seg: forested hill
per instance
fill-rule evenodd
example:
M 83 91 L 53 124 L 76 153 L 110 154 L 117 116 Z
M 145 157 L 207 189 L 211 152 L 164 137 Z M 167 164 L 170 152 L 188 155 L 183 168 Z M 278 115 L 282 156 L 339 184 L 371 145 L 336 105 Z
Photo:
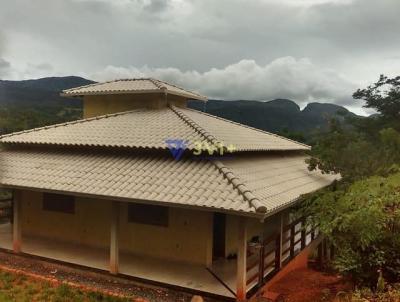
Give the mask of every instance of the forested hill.
M 244 100 L 232 101 L 210 100 L 207 104 L 197 101 L 191 101 L 190 107 L 221 117 L 264 130 L 289 136 L 302 140 L 301 136 L 308 138 L 320 130 L 323 131 L 327 129 L 329 120 L 332 118 L 345 122 L 346 117 L 356 117 L 356 115 L 345 108 L 334 104 L 326 103 L 309 103 L 303 110 L 293 101 L 285 99 L 278 99 L 264 102 Z
M 52 107 L 69 106 L 73 105 L 78 106 L 82 106 L 78 100 L 64 98 L 59 95 L 61 90 L 89 84 L 94 82 L 83 78 L 70 76 L 71 77 L 57 77 L 45 78 L 34 80 L 12 81 L 6 81 L 0 80 L 0 105 L 4 106 L 33 107 Z
M 2 133 L 76 119 L 80 118 L 82 105 L 79 99 L 64 98 L 59 96 L 61 90 L 89 84 L 94 82 L 83 78 L 72 76 L 68 77 L 58 77 L 19 81 L 0 81 L 0 129 Z M 202 102 L 193 101 L 188 105 L 192 108 L 225 118 L 268 131 L 302 139 L 302 136 L 308 138 L 319 129 L 327 129 L 328 119 L 334 116 L 342 120 L 347 116 L 356 116 L 345 108 L 332 104 L 310 103 L 302 111 L 294 101 L 283 99 L 278 99 L 267 102 L 253 101 L 246 100 L 230 101 L 212 100 L 208 101 L 205 108 Z
M 82 115 L 82 102 L 78 99 L 66 98 L 59 95 L 61 90 L 89 84 L 94 82 L 78 77 L 56 77 L 33 80 L 15 81 L 4 81 L 0 80 L 0 134 L 32 128 L 46 125 L 79 119 Z

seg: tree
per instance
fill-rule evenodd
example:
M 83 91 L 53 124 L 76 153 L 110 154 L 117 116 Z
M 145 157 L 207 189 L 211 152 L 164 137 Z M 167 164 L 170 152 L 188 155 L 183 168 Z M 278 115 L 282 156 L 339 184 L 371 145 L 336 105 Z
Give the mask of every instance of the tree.
M 343 178 L 341 182 L 310 196 L 303 205 L 301 211 L 311 218 L 311 223 L 319 225 L 321 231 L 337 248 L 336 258 L 333 263 L 336 269 L 343 274 L 351 275 L 355 281 L 375 287 L 379 276 L 378 271 L 382 271 L 383 277 L 391 281 L 400 280 L 400 123 L 400 76 L 390 79 L 382 75 L 378 82 L 354 93 L 354 98 L 365 100 L 365 107 L 376 109 L 379 115 L 367 118 L 352 119 L 350 129 L 343 129 L 339 123 L 334 120 L 330 121 L 330 132 L 320 136 L 314 146 L 308 161 L 310 170 L 319 169 L 325 173 L 340 173 Z
M 375 287 L 379 275 L 377 271 L 381 270 L 385 279 L 393 282 L 400 279 L 400 172 L 387 177 L 377 176 L 355 182 L 348 187 L 334 190 L 329 189 L 316 194 L 309 199 L 303 208 L 307 214 L 312 214 L 313 223 L 319 223 L 321 232 L 336 246 L 336 256 L 333 264 L 338 271 L 345 275 L 349 275 L 358 283 Z
M 400 150 L 400 77 L 390 78 L 381 75 L 379 80 L 374 84 L 369 86 L 365 89 L 360 89 L 352 95 L 356 99 L 361 99 L 365 101 L 365 107 L 374 109 L 380 113 L 378 116 L 374 116 L 367 118 L 353 118 L 347 121 L 352 125 L 352 128 L 343 129 L 338 121 L 332 120 L 330 123 L 330 131 L 321 135 L 317 140 L 313 147 L 310 160 L 308 161 L 310 170 L 319 169 L 326 173 L 340 173 L 345 181 L 352 181 L 375 175 L 387 175 L 396 171 L 400 162 L 400 156 L 398 150 Z
M 350 182 L 375 175 L 380 175 L 385 176 L 400 170 L 400 151 L 400 133 L 393 128 L 375 129 L 376 133 L 372 136 L 355 130 L 342 129 L 340 124 L 333 122 L 331 128 L 330 132 L 320 137 L 315 144 L 311 152 L 311 157 L 307 160 L 310 170 L 318 169 L 325 173 L 340 173 L 344 182 Z
M 397 126 L 399 126 L 397 122 L 400 118 L 400 76 L 392 78 L 388 78 L 387 76 L 381 75 L 378 81 L 364 89 L 358 89 L 353 95 L 353 99 L 360 99 L 365 101 L 364 107 L 371 108 L 376 110 L 384 117 L 390 121 L 395 122 Z

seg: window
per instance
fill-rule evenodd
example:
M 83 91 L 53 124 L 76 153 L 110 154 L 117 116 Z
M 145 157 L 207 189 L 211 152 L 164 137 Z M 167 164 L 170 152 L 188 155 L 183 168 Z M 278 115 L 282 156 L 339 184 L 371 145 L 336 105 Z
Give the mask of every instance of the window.
M 168 211 L 168 207 L 152 205 L 136 204 L 128 204 L 128 221 L 134 223 L 146 224 L 167 227 L 169 222 Z
M 43 198 L 43 210 L 70 214 L 74 214 L 75 212 L 75 200 L 73 196 L 57 194 L 48 193 L 44 193 Z

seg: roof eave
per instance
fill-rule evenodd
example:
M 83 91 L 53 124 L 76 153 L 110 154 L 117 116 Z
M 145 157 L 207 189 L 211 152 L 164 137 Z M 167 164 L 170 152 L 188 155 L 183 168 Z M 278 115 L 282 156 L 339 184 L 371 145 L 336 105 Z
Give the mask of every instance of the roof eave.
M 79 97 L 99 95 L 110 95 L 141 94 L 169 94 L 184 97 L 190 99 L 198 100 L 206 102 L 209 99 L 206 97 L 201 95 L 197 95 L 188 93 L 183 93 L 172 91 L 166 90 L 164 91 L 160 89 L 156 89 L 152 90 L 136 90 L 114 91 L 97 91 L 80 93 L 78 92 L 69 92 L 63 91 L 60 95 L 60 96 L 65 97 Z
M 163 91 L 159 89 L 153 89 L 151 90 L 131 90 L 111 91 L 90 91 L 81 93 L 79 92 L 70 92 L 64 91 L 60 93 L 60 96 L 65 97 L 79 97 L 95 95 L 103 95 L 124 94 L 137 94 L 150 93 L 154 93 L 163 94 Z
M 271 216 L 280 212 L 295 205 L 304 200 L 305 200 L 306 196 L 307 196 L 325 188 L 329 187 L 331 185 L 336 181 L 339 181 L 336 179 L 331 182 L 330 183 L 315 190 L 299 196 L 291 201 L 284 204 L 280 206 L 270 210 L 264 213 L 263 214 L 262 220 L 264 220 Z
M 171 202 L 167 202 L 151 200 L 129 198 L 123 197 L 110 196 L 93 194 L 76 192 L 60 190 L 55 190 L 43 188 L 39 188 L 22 186 L 15 185 L 1 184 L 0 182 L 0 188 L 14 189 L 21 190 L 27 190 L 31 191 L 40 192 L 62 194 L 72 195 L 78 197 L 98 199 L 105 200 L 112 200 L 124 202 L 139 203 L 157 205 L 162 205 L 177 208 L 189 209 L 202 211 L 213 212 L 217 212 L 246 217 L 260 219 L 261 221 L 264 217 L 264 214 L 259 213 L 255 212 L 249 212 L 234 210 L 212 207 L 193 205 L 189 205 Z

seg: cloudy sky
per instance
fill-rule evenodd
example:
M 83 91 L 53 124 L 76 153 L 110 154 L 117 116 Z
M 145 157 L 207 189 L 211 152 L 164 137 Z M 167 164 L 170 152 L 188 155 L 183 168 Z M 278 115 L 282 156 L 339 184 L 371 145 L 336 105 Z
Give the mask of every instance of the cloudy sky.
M 381 73 L 393 76 L 400 74 L 400 0 L 143 0 L 14 0 L 0 2 L 0 79 L 25 79 L 49 76 L 78 75 L 97 80 L 149 76 L 163 79 L 200 92 L 212 98 L 269 100 L 276 98 L 290 98 L 302 105 L 309 101 L 332 102 L 345 106 L 359 113 L 363 111 L 360 102 L 352 100 L 351 95 L 356 88 L 363 87 L 376 80 Z

